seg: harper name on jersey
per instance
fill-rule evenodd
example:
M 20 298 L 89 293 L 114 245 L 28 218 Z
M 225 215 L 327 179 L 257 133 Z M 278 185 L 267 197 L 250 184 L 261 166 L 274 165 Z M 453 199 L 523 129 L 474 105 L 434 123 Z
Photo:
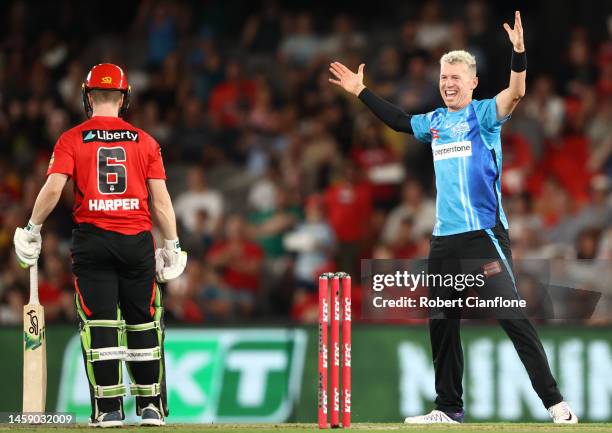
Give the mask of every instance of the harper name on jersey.
M 89 211 L 106 211 L 129 210 L 135 210 L 139 209 L 139 199 L 111 199 L 113 200 L 105 199 L 99 199 L 93 200 L 89 199 Z
M 431 145 L 435 172 L 437 193 L 436 202 L 436 222 L 433 233 L 437 236 L 444 236 L 478 230 L 493 228 L 499 220 L 506 229 L 508 224 L 501 202 L 502 151 L 500 134 L 502 125 L 509 117 L 497 119 L 496 103 L 494 99 L 474 100 L 460 111 L 449 112 L 447 108 L 440 108 L 426 114 L 412 116 L 411 124 L 416 138 Z

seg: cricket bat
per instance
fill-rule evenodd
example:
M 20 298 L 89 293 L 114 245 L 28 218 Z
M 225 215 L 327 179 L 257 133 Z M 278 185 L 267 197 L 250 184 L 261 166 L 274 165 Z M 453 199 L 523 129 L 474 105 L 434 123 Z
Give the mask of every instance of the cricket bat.
M 30 269 L 30 295 L 28 304 L 24 306 L 23 322 L 24 330 L 23 336 L 24 340 L 23 397 L 23 412 L 45 412 L 47 380 L 45 320 L 43 306 L 39 303 L 38 292 L 38 267 L 35 263 Z

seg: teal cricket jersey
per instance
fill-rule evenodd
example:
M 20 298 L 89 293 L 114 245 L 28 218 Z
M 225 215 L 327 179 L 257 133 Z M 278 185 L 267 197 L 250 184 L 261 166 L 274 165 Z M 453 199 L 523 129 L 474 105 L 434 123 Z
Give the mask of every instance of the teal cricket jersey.
M 482 100 L 474 100 L 462 110 L 450 113 L 447 108 L 439 108 L 429 113 L 412 116 L 411 124 L 415 137 L 422 142 L 430 143 L 433 156 L 437 190 L 436 209 L 437 215 L 433 235 L 442 236 L 492 228 L 499 222 L 507 229 L 508 224 L 501 202 L 502 151 L 500 135 L 502 124 L 511 116 L 498 120 L 495 98 Z

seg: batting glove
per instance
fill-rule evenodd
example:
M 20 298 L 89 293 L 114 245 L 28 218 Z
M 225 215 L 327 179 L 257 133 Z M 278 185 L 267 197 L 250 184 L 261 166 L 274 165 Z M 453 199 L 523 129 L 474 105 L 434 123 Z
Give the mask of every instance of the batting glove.
M 164 248 L 158 248 L 155 255 L 156 263 L 156 280 L 160 283 L 165 283 L 168 281 L 176 278 L 182 274 L 185 268 L 187 261 L 187 253 L 181 250 L 179 240 L 164 240 Z
M 38 225 L 32 223 L 30 220 L 25 228 L 17 228 L 14 237 L 14 244 L 16 253 L 19 263 L 22 268 L 26 268 L 35 265 L 41 252 L 42 240 L 40 233 L 42 224 Z

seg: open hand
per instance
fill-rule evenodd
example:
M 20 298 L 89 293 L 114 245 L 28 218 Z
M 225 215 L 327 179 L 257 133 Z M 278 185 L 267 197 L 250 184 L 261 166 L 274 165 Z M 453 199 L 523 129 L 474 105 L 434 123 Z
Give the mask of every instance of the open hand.
M 359 65 L 357 74 L 350 71 L 346 66 L 339 62 L 332 62 L 329 69 L 336 79 L 330 78 L 329 82 L 337 85 L 348 92 L 358 96 L 359 94 L 365 87 L 363 83 L 363 78 L 364 64 Z
M 504 23 L 503 26 L 507 33 L 510 40 L 513 45 L 514 51 L 519 52 L 525 51 L 525 48 L 523 36 L 523 30 L 520 13 L 519 11 L 515 11 L 515 17 L 514 28 L 511 28 L 508 23 Z

